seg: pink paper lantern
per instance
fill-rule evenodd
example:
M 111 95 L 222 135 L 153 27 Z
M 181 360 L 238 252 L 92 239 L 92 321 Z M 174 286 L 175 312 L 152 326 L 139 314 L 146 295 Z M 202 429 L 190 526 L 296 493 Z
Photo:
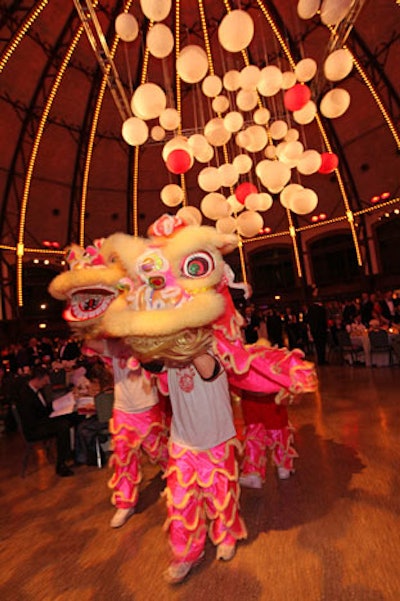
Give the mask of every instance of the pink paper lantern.
M 247 196 L 252 193 L 256 194 L 258 191 L 257 187 L 255 185 L 248 182 L 244 182 L 237 187 L 235 191 L 235 195 L 237 200 L 242 204 L 244 204 Z
M 311 97 L 311 92 L 309 87 L 303 84 L 298 83 L 292 87 L 287 90 L 284 94 L 284 104 L 287 109 L 291 111 L 295 111 L 300 110 L 307 104 Z
M 319 173 L 326 174 L 332 173 L 337 167 L 339 161 L 337 155 L 334 153 L 326 152 L 321 154 L 321 158 L 322 160 L 321 165 L 318 171 Z
M 171 173 L 176 174 L 181 174 L 185 173 L 190 169 L 191 165 L 191 157 L 189 153 L 182 149 L 175 149 L 170 152 L 167 158 L 166 163 L 167 168 Z

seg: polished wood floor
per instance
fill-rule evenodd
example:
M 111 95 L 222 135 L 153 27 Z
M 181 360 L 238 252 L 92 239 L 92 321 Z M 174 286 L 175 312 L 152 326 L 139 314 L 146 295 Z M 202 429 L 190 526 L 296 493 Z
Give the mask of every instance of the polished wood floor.
M 297 472 L 289 481 L 278 481 L 272 467 L 263 490 L 243 489 L 241 503 L 249 534 L 248 540 L 239 545 L 236 557 L 229 563 L 216 562 L 214 547 L 208 542 L 205 561 L 181 585 L 171 586 L 163 582 L 162 573 L 168 564 L 168 547 L 162 527 L 165 515 L 161 480 L 153 467 L 144 463 L 145 475 L 138 512 L 123 528 L 114 531 L 108 526 L 113 510 L 109 502 L 108 468 L 80 467 L 73 478 L 59 479 L 44 457 L 39 455 L 39 464 L 30 463 L 26 479 L 19 476 L 22 446 L 17 434 L 4 434 L 0 439 L 1 498 L 0 597 L 1 601 L 220 601 L 400 601 L 400 367 L 378 368 L 327 366 L 320 369 L 320 393 L 305 397 L 299 405 L 291 408 L 291 417 L 297 429 L 296 444 L 300 457 L 296 462 Z

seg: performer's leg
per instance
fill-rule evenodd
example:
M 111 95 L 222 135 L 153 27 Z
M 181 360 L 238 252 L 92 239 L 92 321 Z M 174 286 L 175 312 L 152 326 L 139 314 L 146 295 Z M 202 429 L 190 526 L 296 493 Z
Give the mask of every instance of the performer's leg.
M 287 479 L 291 473 L 294 473 L 294 460 L 298 455 L 293 445 L 294 441 L 293 430 L 294 430 L 290 423 L 288 425 L 278 429 L 271 429 L 267 430 L 268 446 L 272 453 L 272 458 L 273 462 L 277 468 L 279 479 Z
M 267 432 L 265 426 L 261 423 L 249 423 L 245 429 L 244 452 L 241 467 L 241 474 L 240 481 L 241 485 L 257 488 L 260 488 L 266 476 L 266 460 L 267 438 Z
M 152 463 L 158 463 L 163 471 L 165 471 L 168 463 L 168 438 L 167 429 L 159 405 L 157 405 L 142 414 L 144 437 L 142 441 L 142 447 L 143 449 L 149 457 Z

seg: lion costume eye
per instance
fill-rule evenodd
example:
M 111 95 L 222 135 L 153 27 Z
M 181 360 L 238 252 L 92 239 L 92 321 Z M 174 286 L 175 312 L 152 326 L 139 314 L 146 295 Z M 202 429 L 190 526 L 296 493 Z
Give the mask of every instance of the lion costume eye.
M 185 258 L 182 267 L 182 273 L 187 277 L 191 278 L 195 278 L 204 277 L 210 274 L 215 268 L 215 263 L 213 257 L 209 253 L 205 252 L 198 252 L 189 256 Z

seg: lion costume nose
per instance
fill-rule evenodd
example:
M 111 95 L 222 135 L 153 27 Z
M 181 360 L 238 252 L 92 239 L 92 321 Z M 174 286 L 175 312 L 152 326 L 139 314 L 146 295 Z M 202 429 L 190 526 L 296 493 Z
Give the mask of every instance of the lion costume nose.
M 160 275 L 155 275 L 157 276 L 153 276 L 149 277 L 148 282 L 149 286 L 155 290 L 159 290 L 164 288 L 166 284 L 166 281 L 164 276 Z

